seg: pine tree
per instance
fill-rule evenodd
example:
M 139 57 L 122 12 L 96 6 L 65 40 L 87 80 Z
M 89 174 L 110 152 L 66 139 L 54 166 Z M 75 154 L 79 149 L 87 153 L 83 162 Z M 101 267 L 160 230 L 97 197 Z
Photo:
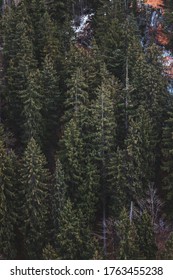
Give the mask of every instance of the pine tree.
M 54 173 L 52 183 L 52 187 L 49 191 L 50 213 L 49 211 L 50 216 L 48 216 L 48 230 L 50 233 L 50 244 L 52 244 L 56 247 L 57 242 L 56 237 L 59 231 L 60 222 L 60 218 L 63 212 L 65 205 L 66 201 L 66 197 L 67 187 L 65 183 L 65 176 L 64 172 L 62 168 L 61 162 L 57 159 Z
M 156 258 L 157 247 L 156 245 L 154 231 L 151 218 L 149 214 L 144 210 L 140 219 L 141 220 L 138 220 L 136 225 L 137 229 L 138 236 L 140 237 L 138 240 L 139 248 L 141 253 L 144 258 L 144 259 L 151 260 Z
M 43 249 L 43 255 L 42 253 L 43 257 L 43 260 L 57 260 L 59 259 L 58 254 L 54 248 L 49 244 Z
M 68 200 L 63 211 L 60 222 L 60 227 L 59 232 L 57 236 L 57 241 L 59 245 L 58 250 L 58 255 L 59 255 L 61 259 L 68 259 L 72 260 L 81 259 L 91 259 L 93 255 L 94 251 L 94 243 L 92 239 L 91 232 L 81 211 L 82 210 L 75 210 L 72 203 Z
M 42 116 L 41 112 L 43 101 L 43 95 L 41 91 L 41 84 L 40 80 L 41 80 L 39 69 L 38 71 L 32 73 L 28 76 L 27 85 L 26 89 L 21 92 L 21 96 L 20 96 L 23 106 L 21 114 L 22 119 L 23 117 L 23 122 L 22 126 L 23 130 L 23 138 L 24 142 L 28 142 L 29 141 L 31 137 L 33 137 L 38 140 L 39 142 L 42 131 L 41 126 L 42 128 Z
M 131 179 L 132 175 L 129 169 L 128 164 L 128 157 L 126 149 L 122 150 L 118 148 L 115 155 L 114 155 L 110 161 L 108 172 L 109 177 L 108 180 L 109 184 L 108 188 L 109 198 L 109 213 L 110 217 L 118 218 L 122 210 L 122 207 L 129 207 L 130 209 L 130 204 L 133 198 L 132 197 L 132 192 L 131 190 L 132 186 Z
M 71 16 L 72 16 L 73 9 L 74 3 L 77 1 L 73 0 L 63 0 L 65 1 L 59 0 L 46 0 L 47 8 L 54 20 L 55 20 L 60 24 L 65 23 L 63 22 Z
M 85 79 L 83 75 L 83 72 L 81 68 L 77 68 L 73 74 L 72 75 L 67 85 L 68 89 L 66 95 L 67 97 L 65 101 L 65 108 L 66 106 L 65 117 L 66 121 L 69 120 L 74 117 L 75 118 L 82 122 L 81 118 L 81 114 L 83 117 L 86 113 L 85 112 L 89 103 L 88 96 L 88 86 Z
M 26 0 L 26 2 L 27 10 L 31 20 L 33 32 L 33 36 L 34 56 L 38 63 L 39 68 L 43 62 L 46 55 L 49 54 L 52 58 L 53 60 L 57 60 L 58 54 L 59 53 L 58 48 L 59 45 L 57 37 L 57 32 L 54 24 L 51 20 L 46 8 L 45 1 L 43 0 L 34 0 L 30 1 Z
M 24 194 L 24 198 L 25 198 L 23 207 L 25 208 L 23 227 L 23 233 L 24 233 L 27 255 L 28 258 L 32 259 L 36 259 L 40 258 L 44 246 L 46 242 L 46 234 L 45 230 L 46 228 L 45 221 L 46 223 L 47 207 L 47 203 L 48 189 L 50 185 L 50 176 L 48 171 L 46 168 L 46 162 L 45 158 L 35 140 L 31 138 L 24 153 L 21 163 L 20 172 L 20 179 Z
M 4 66 L 5 84 L 5 88 L 2 95 L 3 99 L 4 107 L 4 117 L 10 128 L 14 131 L 16 135 L 20 136 L 21 120 L 20 118 L 22 109 L 22 105 L 21 101 L 20 96 L 21 91 L 25 90 L 27 85 L 27 78 L 29 74 L 35 67 L 35 63 L 33 57 L 32 32 L 32 30 L 29 19 L 23 0 L 17 7 L 13 6 L 5 15 L 3 18 L 3 40 L 4 44 L 3 51 Z
M 63 74 L 66 78 L 68 84 L 69 79 L 70 80 L 73 75 L 77 70 L 79 67 L 81 70 L 82 74 L 84 77 L 89 89 L 88 91 L 88 95 L 90 100 L 94 99 L 96 97 L 95 94 L 96 89 L 101 83 L 102 78 L 101 71 L 101 66 L 103 63 L 99 49 L 94 40 L 92 42 L 92 50 L 90 50 L 84 51 L 84 49 L 73 45 L 71 45 L 71 47 L 65 58 L 64 70 L 64 74 Z
M 153 121 L 158 128 L 159 133 L 161 129 L 161 124 L 164 119 L 165 109 L 167 108 L 167 104 L 168 96 L 166 92 L 166 86 L 165 81 L 161 74 L 161 71 L 154 65 L 148 63 L 143 55 L 140 55 L 135 65 L 133 72 L 133 79 L 132 84 L 135 88 L 132 96 L 132 101 L 135 106 L 139 106 L 139 104 L 143 105 L 146 111 L 148 111 Z
M 119 253 L 118 258 L 122 260 L 133 259 L 138 259 L 140 256 L 139 249 L 137 244 L 139 237 L 136 230 L 134 223 L 130 223 L 130 220 L 126 209 L 124 207 L 120 215 L 119 220 L 117 223 L 117 233 L 119 237 Z
M 163 127 L 162 146 L 162 169 L 164 173 L 163 175 L 162 182 L 162 188 L 164 192 L 165 198 L 167 202 L 167 207 L 169 210 L 169 212 L 172 212 L 172 201 L 173 197 L 172 186 L 173 175 L 172 177 L 173 163 L 172 157 L 173 149 L 173 115 L 172 110 L 169 110 L 168 115 L 168 117 Z
M 131 76 L 132 67 L 138 55 L 142 51 L 137 37 L 138 29 L 135 20 L 131 15 L 127 17 L 128 5 L 125 4 L 126 1 L 119 1 L 109 1 L 98 10 L 96 16 L 96 41 L 101 51 L 101 53 L 109 71 L 123 81 L 124 81 L 124 75 L 126 66 L 126 62 L 127 56 L 129 59 L 129 63 L 130 67 L 129 72 Z
M 62 98 L 60 94 L 59 83 L 59 77 L 56 70 L 55 65 L 55 63 L 49 55 L 47 55 L 44 61 L 43 68 L 41 71 L 41 92 L 40 92 L 42 96 L 40 102 L 41 104 L 42 102 L 42 107 L 40 111 L 42 118 L 44 133 L 44 140 L 46 148 L 50 150 L 52 145 L 52 149 L 55 147 L 57 139 L 58 128 L 58 124 L 60 117 L 62 109 Z
M 145 112 L 144 107 L 140 106 L 136 113 L 136 117 L 130 120 L 129 128 L 129 132 L 128 137 L 126 142 L 127 146 L 127 150 L 129 159 L 129 167 L 134 168 L 134 177 L 136 173 L 136 186 L 134 190 L 137 193 L 141 193 L 148 188 L 150 182 L 154 181 L 155 177 L 155 157 L 154 155 L 157 142 L 157 134 L 155 134 L 155 128 L 152 123 L 149 114 Z M 140 188 L 142 189 L 137 189 Z
M 167 241 L 166 242 L 165 247 L 161 254 L 160 259 L 163 260 L 172 260 L 173 258 L 173 233 L 171 232 L 169 237 Z
M 103 234 L 104 248 L 104 253 L 106 256 L 106 215 L 107 207 L 108 185 L 108 167 L 111 159 L 116 149 L 116 122 L 114 112 L 114 107 L 113 96 L 116 90 L 112 84 L 112 80 L 109 76 L 104 65 L 102 72 L 102 84 L 98 88 L 96 92 L 97 99 L 93 103 L 91 107 L 91 122 L 90 129 L 91 133 L 90 140 L 92 151 L 92 159 L 97 166 L 100 176 L 100 199 L 102 211 Z
M 80 210 L 88 221 L 88 225 L 89 224 L 93 223 L 94 214 L 96 209 L 97 196 L 96 196 L 98 188 L 98 174 L 95 166 L 90 159 L 89 155 L 86 155 L 86 152 L 82 133 L 80 127 L 80 123 L 74 119 L 71 119 L 65 127 L 64 135 L 62 141 L 62 148 L 63 154 L 62 161 L 65 172 L 66 181 L 68 188 L 68 193 L 70 197 L 76 208 Z
M 12 150 L 6 147 L 4 141 L 4 131 L 0 125 L 0 251 L 4 258 L 10 259 L 14 259 L 17 255 L 16 240 L 16 234 L 15 230 L 17 223 L 17 217 L 16 200 L 17 196 L 16 191 L 16 169 L 15 171 L 16 158 Z

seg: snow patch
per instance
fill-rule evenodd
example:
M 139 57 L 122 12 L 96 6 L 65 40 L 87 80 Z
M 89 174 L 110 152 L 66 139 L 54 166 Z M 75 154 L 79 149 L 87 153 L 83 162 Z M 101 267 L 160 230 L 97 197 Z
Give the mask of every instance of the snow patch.
M 85 27 L 88 21 L 89 23 L 94 15 L 94 13 L 89 13 L 91 14 L 84 15 L 80 17 L 80 25 L 77 27 L 74 23 L 73 21 L 72 27 L 75 33 L 79 33 L 84 31 L 84 29 Z

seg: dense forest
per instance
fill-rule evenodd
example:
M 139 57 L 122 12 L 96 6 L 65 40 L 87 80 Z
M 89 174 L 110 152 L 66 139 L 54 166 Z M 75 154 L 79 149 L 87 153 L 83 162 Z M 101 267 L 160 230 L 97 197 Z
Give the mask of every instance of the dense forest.
M 173 94 L 173 55 L 173 1 L 103 0 L 6 0 L 1 0 L 0 23 L 0 259 L 69 259 L 73 260 L 92 259 L 173 259 Z

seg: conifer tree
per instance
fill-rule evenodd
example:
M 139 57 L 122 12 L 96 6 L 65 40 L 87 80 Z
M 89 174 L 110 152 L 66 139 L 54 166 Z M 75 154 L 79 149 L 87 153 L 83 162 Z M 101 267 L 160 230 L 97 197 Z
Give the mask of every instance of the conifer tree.
M 69 120 L 74 117 L 80 121 L 82 123 L 81 117 L 85 115 L 86 113 L 87 105 L 89 104 L 88 95 L 88 85 L 86 84 L 86 80 L 83 75 L 83 72 L 81 68 L 77 68 L 73 74 L 72 75 L 67 85 L 68 89 L 66 95 L 67 97 L 65 101 L 65 105 L 66 109 L 65 114 L 65 120 Z
M 20 179 L 24 194 L 24 198 L 25 198 L 23 207 L 25 208 L 23 227 L 23 233 L 25 238 L 25 242 L 27 257 L 31 259 L 36 259 L 40 258 L 44 246 L 46 242 L 46 234 L 45 230 L 46 228 L 45 221 L 46 223 L 47 207 L 47 201 L 48 189 L 50 185 L 50 176 L 48 171 L 46 168 L 46 162 L 45 158 L 35 140 L 31 138 L 24 153 L 21 163 L 20 172 Z
M 45 1 L 43 0 L 32 0 L 30 1 L 26 0 L 26 2 L 27 10 L 31 20 L 33 31 L 33 38 L 34 54 L 35 58 L 38 62 L 38 66 L 40 67 L 43 62 L 46 55 L 49 54 L 52 58 L 53 59 L 57 60 L 59 43 L 56 34 L 56 29 L 52 21 L 51 20 L 46 8 Z
M 172 204 L 173 194 L 172 190 L 173 174 L 172 176 L 173 164 L 172 156 L 173 150 L 173 115 L 172 110 L 169 110 L 168 115 L 168 117 L 163 127 L 162 146 L 162 169 L 164 173 L 162 181 L 162 188 L 164 192 L 166 201 L 167 201 L 167 207 L 170 213 L 171 211 L 172 213 Z
M 108 175 L 109 175 L 108 179 L 109 185 L 108 184 L 109 202 L 109 214 L 111 217 L 118 218 L 122 210 L 122 207 L 129 207 L 130 209 L 130 204 L 132 200 L 132 195 L 131 190 L 132 186 L 131 177 L 132 175 L 129 169 L 128 164 L 128 157 L 126 149 L 122 150 L 118 148 L 115 155 L 111 158 L 108 170 Z
M 145 209 L 140 218 L 140 220 L 138 220 L 136 224 L 138 236 L 140 237 L 138 240 L 139 248 L 141 253 L 144 258 L 144 259 L 151 260 L 156 258 L 157 247 L 156 245 L 154 231 L 150 215 L 148 214 L 146 210 Z
M 93 221 L 94 216 L 97 198 L 96 194 L 98 190 L 98 177 L 97 170 L 95 170 L 95 166 L 90 159 L 89 155 L 86 155 L 85 147 L 82 133 L 80 127 L 80 123 L 74 119 L 71 119 L 65 127 L 64 135 L 62 141 L 62 146 L 63 156 L 62 161 L 65 172 L 66 181 L 68 188 L 68 193 L 72 201 L 77 209 L 80 209 L 83 214 L 88 221 L 90 225 Z
M 16 187 L 16 169 L 15 171 L 16 158 L 12 150 L 6 147 L 3 138 L 4 133 L 2 128 L 0 125 L 0 251 L 4 258 L 10 259 L 14 259 L 17 255 L 16 240 L 16 233 L 15 231 L 17 223 L 16 198 L 17 198 Z
M 118 258 L 123 260 L 132 259 L 138 259 L 140 256 L 140 252 L 138 246 L 138 241 L 139 237 L 136 230 L 135 225 L 133 222 L 131 223 L 126 209 L 124 208 L 123 208 L 119 218 L 119 220 L 117 223 L 117 233 L 119 237 L 119 256 Z
M 154 181 L 155 177 L 155 159 L 154 155 L 157 141 L 157 134 L 155 134 L 155 128 L 152 123 L 149 114 L 145 112 L 144 107 L 140 106 L 137 111 L 135 116 L 130 122 L 129 132 L 128 137 L 126 142 L 129 160 L 129 167 L 134 168 L 134 177 L 136 173 L 136 188 L 135 192 L 138 193 L 140 186 L 141 184 L 141 193 L 148 188 L 150 182 Z
M 90 100 L 96 98 L 95 93 L 96 89 L 101 83 L 101 66 L 103 63 L 100 52 L 96 43 L 93 38 L 92 45 L 92 54 L 90 50 L 89 50 L 85 52 L 84 49 L 71 45 L 71 47 L 65 58 L 64 71 L 65 71 L 64 75 L 66 78 L 67 82 L 69 81 L 72 76 L 77 70 L 77 68 L 80 68 L 83 75 L 87 84 L 89 89 L 88 91 L 88 95 Z
M 42 116 L 43 127 L 44 131 L 44 140 L 46 148 L 50 150 L 51 146 L 55 147 L 57 140 L 58 123 L 60 118 L 60 116 L 62 109 L 62 98 L 60 94 L 59 83 L 59 77 L 56 70 L 55 63 L 49 55 L 48 54 L 45 58 L 44 62 L 43 67 L 40 74 L 41 74 L 41 98 L 40 103 L 42 103 L 42 106 L 40 112 Z
M 61 259 L 68 259 L 72 260 L 79 259 L 91 259 L 94 253 L 94 246 L 90 230 L 83 215 L 81 210 L 75 210 L 72 203 L 68 200 L 63 211 L 60 222 L 60 227 L 59 232 L 57 236 L 57 241 L 59 245 L 58 249 L 58 253 Z
M 168 239 L 165 244 L 165 247 L 161 254 L 161 259 L 164 260 L 172 260 L 173 258 L 173 233 L 171 232 Z
M 116 89 L 112 85 L 112 80 L 109 76 L 104 66 L 102 72 L 103 79 L 101 84 L 98 88 L 96 92 L 97 99 L 93 103 L 91 107 L 91 116 L 92 120 L 90 141 L 92 146 L 92 160 L 96 163 L 100 176 L 100 201 L 102 205 L 102 213 L 103 233 L 104 249 L 104 253 L 106 256 L 106 214 L 107 206 L 108 184 L 108 168 L 111 157 L 113 156 L 116 149 L 116 122 L 114 112 L 114 108 L 113 95 Z
M 135 65 L 133 72 L 133 80 L 132 84 L 135 88 L 132 97 L 132 101 L 135 106 L 139 106 L 139 103 L 143 105 L 146 111 L 148 111 L 153 121 L 157 124 L 158 128 L 161 128 L 161 124 L 164 119 L 165 109 L 167 108 L 167 104 L 168 96 L 166 92 L 166 86 L 165 81 L 161 74 L 161 71 L 154 65 L 147 63 L 145 56 L 141 54 L 138 59 Z
M 27 85 L 26 89 L 21 92 L 21 96 L 20 96 L 23 106 L 21 114 L 21 116 L 23 119 L 23 125 L 22 123 L 23 131 L 23 138 L 24 142 L 28 142 L 29 141 L 31 137 L 33 137 L 38 140 L 39 142 L 42 131 L 41 126 L 42 128 L 42 117 L 41 112 L 43 101 L 43 95 L 41 91 L 41 84 L 40 80 L 41 80 L 39 69 L 28 76 Z
M 66 197 L 67 187 L 65 183 L 65 176 L 64 172 L 62 168 L 61 162 L 57 159 L 54 173 L 52 182 L 52 186 L 50 190 L 49 191 L 49 197 L 50 207 L 49 205 L 50 211 L 50 217 L 48 214 L 48 231 L 50 231 L 50 243 L 54 245 L 56 248 L 57 243 L 56 236 L 58 234 L 59 230 L 60 222 L 60 218 L 63 212 L 65 205 L 66 201 Z
M 35 63 L 33 59 L 32 32 L 29 18 L 23 0 L 17 7 L 14 6 L 7 12 L 3 18 L 3 40 L 4 44 L 3 51 L 4 64 L 5 86 L 3 94 L 4 112 L 4 116 L 10 128 L 14 131 L 16 135 L 20 136 L 21 120 L 20 118 L 22 109 L 22 105 L 21 101 L 20 96 L 21 91 L 25 90 L 27 85 L 27 78 L 29 74 L 35 67 Z

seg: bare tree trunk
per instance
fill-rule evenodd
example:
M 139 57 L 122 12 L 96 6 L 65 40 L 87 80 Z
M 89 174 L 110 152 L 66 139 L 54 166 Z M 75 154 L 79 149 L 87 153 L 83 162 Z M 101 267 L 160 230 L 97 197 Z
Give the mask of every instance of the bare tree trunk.
M 132 224 L 133 216 L 133 201 L 131 201 L 130 210 L 130 215 L 129 216 L 130 220 L 130 224 Z
M 129 66 L 128 61 L 128 57 L 127 55 L 126 62 L 126 83 L 125 90 L 126 94 L 125 99 L 125 123 L 126 133 L 128 130 L 128 106 L 129 100 L 128 102 L 129 96 L 128 97 L 129 93 Z
M 106 231 L 106 198 L 105 181 L 105 160 L 104 147 L 105 143 L 104 128 L 104 100 L 103 91 L 102 89 L 101 104 L 101 109 L 102 111 L 101 115 L 102 121 L 101 119 L 102 131 L 102 177 L 103 175 L 102 185 L 103 191 L 102 189 L 103 203 L 103 215 L 102 219 L 103 233 L 103 247 L 105 257 L 107 253 L 107 248 Z

